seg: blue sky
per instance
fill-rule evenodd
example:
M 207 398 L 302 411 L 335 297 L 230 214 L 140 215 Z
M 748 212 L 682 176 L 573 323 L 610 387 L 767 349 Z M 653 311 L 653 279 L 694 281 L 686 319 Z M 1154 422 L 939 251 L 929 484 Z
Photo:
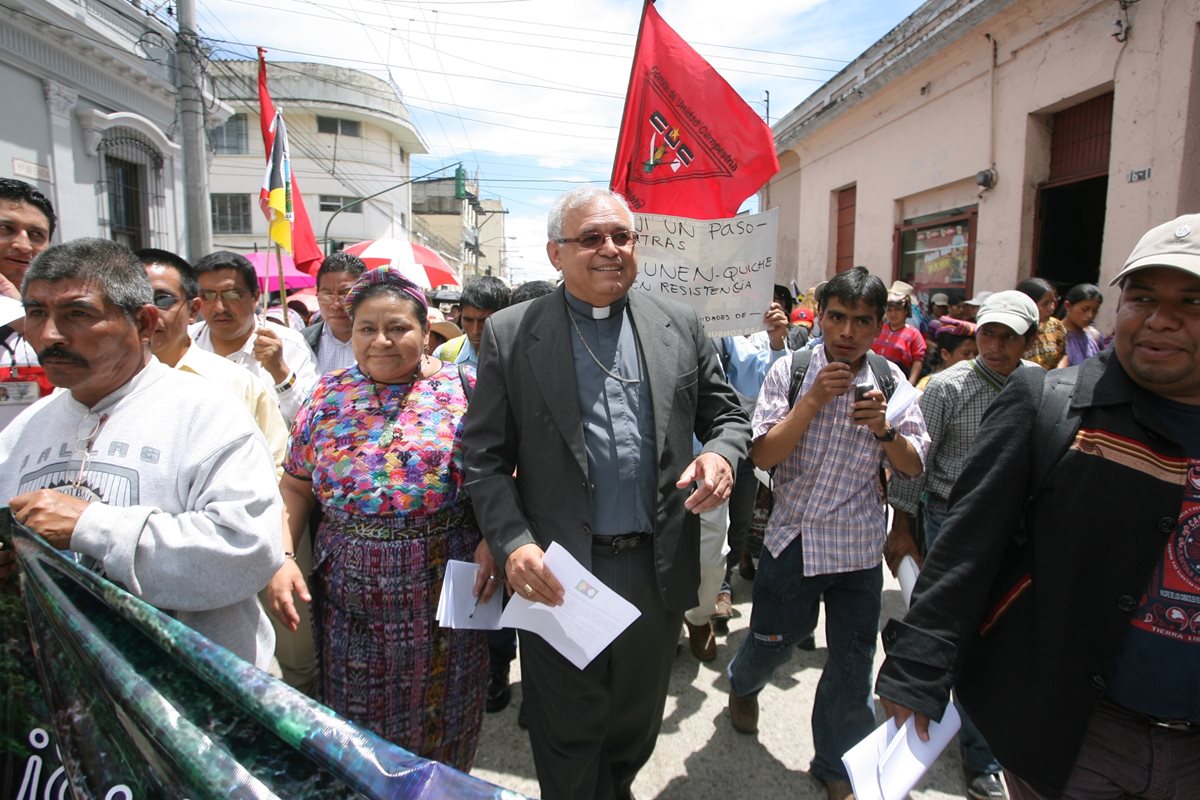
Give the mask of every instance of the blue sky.
M 252 44 L 265 46 L 280 60 L 327 61 L 392 79 L 401 92 L 431 152 L 413 159 L 414 176 L 460 159 L 479 183 L 481 197 L 501 199 L 510 212 L 505 221 L 513 281 L 554 276 L 544 252 L 546 211 L 553 196 L 582 183 L 608 184 L 642 3 L 632 0 L 622 2 L 551 0 L 202 0 L 198 16 L 201 35 L 212 40 L 216 58 L 253 54 Z M 770 94 L 770 122 L 775 122 L 922 4 L 916 0 L 750 0 L 741 4 L 708 0 L 657 0 L 657 11 L 763 116 L 766 93 Z

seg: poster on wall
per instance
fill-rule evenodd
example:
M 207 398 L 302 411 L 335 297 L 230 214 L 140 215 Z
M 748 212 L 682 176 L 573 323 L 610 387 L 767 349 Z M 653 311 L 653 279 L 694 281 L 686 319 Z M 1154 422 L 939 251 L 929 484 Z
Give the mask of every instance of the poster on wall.
M 968 243 L 966 224 L 960 223 L 916 230 L 915 271 L 912 282 L 916 287 L 965 288 L 967 283 Z

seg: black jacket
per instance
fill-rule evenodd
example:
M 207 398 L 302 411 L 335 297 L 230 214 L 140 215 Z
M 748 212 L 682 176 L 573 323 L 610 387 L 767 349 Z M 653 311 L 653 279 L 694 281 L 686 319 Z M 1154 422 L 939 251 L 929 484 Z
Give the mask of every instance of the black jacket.
M 534 541 L 545 550 L 556 540 L 586 568 L 591 569 L 592 499 L 564 291 L 561 286 L 555 293 L 499 311 L 486 321 L 479 356 L 477 388 L 464 419 L 463 439 L 466 485 L 482 530 L 501 565 L 516 548 Z M 749 421 L 725 379 L 715 350 L 693 310 L 678 303 L 639 293 L 629 293 L 629 308 L 644 360 L 653 407 L 656 465 L 657 503 L 653 543 L 663 605 L 680 613 L 696 605 L 699 579 L 699 517 L 683 507 L 689 493 L 674 483 L 693 458 L 693 433 L 704 445 L 703 450 L 719 454 L 736 470 L 749 445 Z
M 1090 716 L 1103 696 L 1133 612 L 1178 521 L 1188 460 L 1155 419 L 1146 392 L 1132 382 L 1110 350 L 1080 365 L 1072 407 L 1081 411 L 1080 430 L 1040 487 L 1032 486 L 1032 440 L 1045 372 L 1032 368 L 1017 371 L 987 412 L 968 462 L 952 493 L 949 516 L 919 578 L 911 611 L 885 628 L 883 639 L 887 656 L 877 683 L 878 694 L 936 719 L 942 716 L 952 685 L 1001 763 L 1044 794 L 1059 796 L 1077 757 Z
M 318 351 L 324 326 L 324 321 L 318 321 L 318 322 L 304 328 L 301 332 L 307 342 L 315 355 Z

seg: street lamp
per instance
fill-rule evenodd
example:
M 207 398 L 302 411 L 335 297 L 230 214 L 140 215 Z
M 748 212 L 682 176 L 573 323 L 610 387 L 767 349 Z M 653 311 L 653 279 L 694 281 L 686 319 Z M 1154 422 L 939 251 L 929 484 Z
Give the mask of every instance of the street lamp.
M 329 229 L 336 216 L 346 210 L 393 190 L 430 176 L 452 167 L 456 167 L 456 185 L 455 190 L 457 199 L 464 199 L 465 195 L 460 196 L 459 179 L 458 170 L 462 169 L 461 162 L 454 162 L 440 167 L 422 175 L 409 179 L 386 188 L 369 196 L 357 199 L 343 205 L 333 212 L 326 224 L 323 237 L 326 244 L 326 255 L 330 255 L 331 243 L 329 236 Z

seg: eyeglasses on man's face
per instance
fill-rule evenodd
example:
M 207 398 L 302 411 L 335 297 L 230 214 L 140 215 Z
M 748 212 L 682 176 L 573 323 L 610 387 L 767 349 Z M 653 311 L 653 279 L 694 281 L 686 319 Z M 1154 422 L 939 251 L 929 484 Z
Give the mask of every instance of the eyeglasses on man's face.
M 324 290 L 318 291 L 317 295 L 319 302 L 330 303 L 343 303 L 347 297 L 350 291 L 349 287 L 338 291 Z
M 152 303 L 160 310 L 169 310 L 182 301 L 180 298 L 166 291 L 155 291 Z
M 576 243 L 583 249 L 592 250 L 602 247 L 606 240 L 611 240 L 614 246 L 620 249 L 632 248 L 638 241 L 639 236 L 636 231 L 622 230 L 607 234 L 596 232 L 588 233 L 578 237 L 568 238 L 560 238 L 556 240 L 559 244 Z
M 250 293 L 243 290 L 235 289 L 220 290 L 222 291 L 210 290 L 203 290 L 199 293 L 202 300 L 209 303 L 215 302 L 218 297 L 225 303 L 234 303 L 239 301 Z

